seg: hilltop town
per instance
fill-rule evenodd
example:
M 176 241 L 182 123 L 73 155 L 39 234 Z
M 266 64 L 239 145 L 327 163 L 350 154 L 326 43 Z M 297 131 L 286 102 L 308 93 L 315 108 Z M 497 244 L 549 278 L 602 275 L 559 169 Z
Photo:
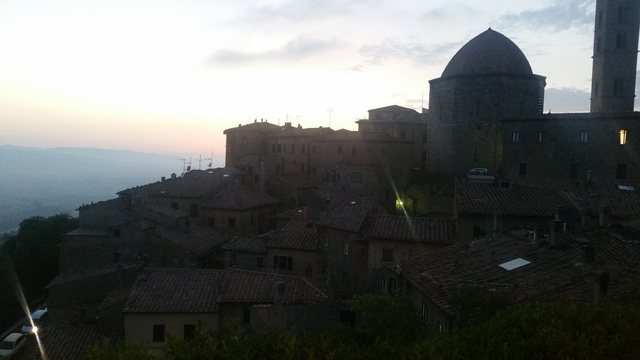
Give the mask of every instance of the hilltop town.
M 595 20 L 591 112 L 543 114 L 545 77 L 534 73 L 525 55 L 508 37 L 490 28 L 464 44 L 439 77 L 430 81 L 429 108 L 421 111 L 393 105 L 370 109 L 355 131 L 273 124 L 261 118 L 226 130 L 225 167 L 174 173 L 155 182 L 119 191 L 116 198 L 79 207 L 79 228 L 64 235 L 60 247 L 60 274 L 48 285 L 49 345 L 63 347 L 62 337 L 116 334 L 130 342 L 144 344 L 151 353 L 161 354 L 169 335 L 182 339 L 192 336 L 198 322 L 215 329 L 231 322 L 248 333 L 279 328 L 292 332 L 304 328 L 320 331 L 336 323 L 355 323 L 357 317 L 345 302 L 355 295 L 404 294 L 411 300 L 421 327 L 441 332 L 455 332 L 470 320 L 452 304 L 457 292 L 472 286 L 509 295 L 514 303 L 574 301 L 592 305 L 633 292 L 640 279 L 640 146 L 640 113 L 633 111 L 640 11 L 637 0 L 598 0 Z

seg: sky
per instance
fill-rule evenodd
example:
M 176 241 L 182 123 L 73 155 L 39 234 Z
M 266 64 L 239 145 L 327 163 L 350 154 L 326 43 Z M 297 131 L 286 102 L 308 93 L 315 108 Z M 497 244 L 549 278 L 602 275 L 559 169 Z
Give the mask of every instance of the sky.
M 456 1 L 414 0 L 174 0 L 0 0 L 0 144 L 40 147 L 86 147 L 142 151 L 187 158 L 212 157 L 215 165 L 224 166 L 224 130 L 261 119 L 281 125 L 288 121 L 297 126 L 357 130 L 356 120 L 367 117 L 367 110 L 395 104 L 416 109 L 428 108 L 429 80 L 439 77 L 450 59 L 467 42 L 490 27 L 512 39 L 526 55 L 535 74 L 547 76 L 545 112 L 588 112 L 595 0 L 460 0 Z

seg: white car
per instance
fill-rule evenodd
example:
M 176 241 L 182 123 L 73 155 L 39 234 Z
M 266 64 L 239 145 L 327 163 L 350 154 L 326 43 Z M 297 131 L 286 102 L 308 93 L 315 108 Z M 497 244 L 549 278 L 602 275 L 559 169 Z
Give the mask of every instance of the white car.
M 0 359 L 9 359 L 14 355 L 24 346 L 26 338 L 23 334 L 19 333 L 10 333 L 0 344 Z
M 31 318 L 35 327 L 34 329 L 31 322 L 28 318 L 25 320 L 21 329 L 21 333 L 26 335 L 31 334 L 37 332 L 38 328 L 42 327 L 47 318 L 48 308 L 37 310 L 30 315 Z

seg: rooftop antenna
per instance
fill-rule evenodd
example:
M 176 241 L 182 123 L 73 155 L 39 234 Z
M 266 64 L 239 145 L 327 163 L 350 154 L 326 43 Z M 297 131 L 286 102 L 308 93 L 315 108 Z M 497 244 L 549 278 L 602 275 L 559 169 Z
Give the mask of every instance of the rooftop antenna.
M 210 161 L 208 165 L 209 170 L 210 169 L 212 168 L 213 154 L 213 149 L 212 147 L 211 153 L 211 157 L 209 158 L 204 159 L 204 160 L 208 160 Z
M 183 160 L 183 171 L 182 175 L 188 171 L 192 170 L 191 169 L 191 158 L 190 156 L 188 164 L 186 158 L 181 158 L 177 160 Z
M 296 116 L 297 122 L 296 126 L 300 127 L 298 126 L 300 126 L 299 120 L 301 116 L 299 115 Z
M 331 128 L 331 120 L 332 114 L 334 111 L 334 109 L 332 108 L 327 108 L 327 111 L 329 115 L 329 128 Z
M 209 159 L 203 159 L 201 154 L 199 154 L 199 158 L 197 160 L 199 164 L 198 170 L 201 170 L 201 164 L 203 160 L 211 160 Z

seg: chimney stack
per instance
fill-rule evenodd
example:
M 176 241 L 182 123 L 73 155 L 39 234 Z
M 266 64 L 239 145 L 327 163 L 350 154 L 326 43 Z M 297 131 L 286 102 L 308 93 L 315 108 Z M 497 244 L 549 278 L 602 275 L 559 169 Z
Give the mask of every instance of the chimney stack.
M 602 227 L 609 227 L 609 214 L 611 210 L 610 206 L 602 206 L 599 217 L 599 226 Z

